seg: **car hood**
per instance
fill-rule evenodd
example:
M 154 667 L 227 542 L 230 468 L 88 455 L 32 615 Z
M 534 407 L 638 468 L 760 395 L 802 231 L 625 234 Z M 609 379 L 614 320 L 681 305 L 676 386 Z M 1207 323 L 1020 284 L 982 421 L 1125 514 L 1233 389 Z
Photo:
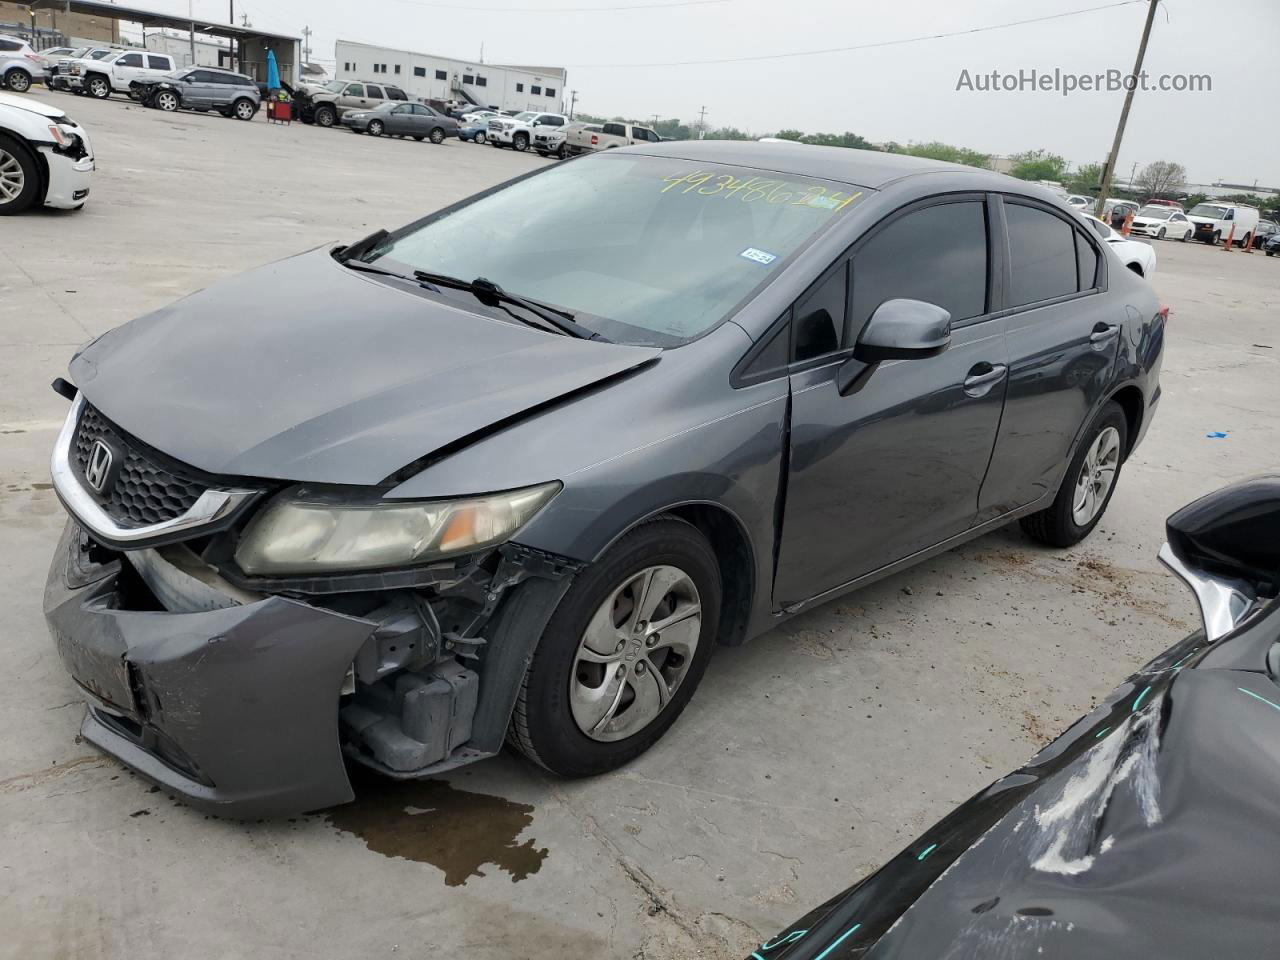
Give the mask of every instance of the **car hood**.
M 41 116 L 52 118 L 60 118 L 65 115 L 65 111 L 58 107 L 48 105 L 30 97 L 20 97 L 9 94 L 0 93 L 0 107 L 10 107 Z
M 104 334 L 73 358 L 69 371 L 89 402 L 130 434 L 176 459 L 215 474 L 323 483 L 379 484 L 413 461 L 448 447 L 454 449 L 504 423 L 656 360 L 659 349 L 579 340 L 468 311 L 339 265 L 324 248 L 230 278 Z M 475 491 L 484 491 L 486 478 L 477 477 Z

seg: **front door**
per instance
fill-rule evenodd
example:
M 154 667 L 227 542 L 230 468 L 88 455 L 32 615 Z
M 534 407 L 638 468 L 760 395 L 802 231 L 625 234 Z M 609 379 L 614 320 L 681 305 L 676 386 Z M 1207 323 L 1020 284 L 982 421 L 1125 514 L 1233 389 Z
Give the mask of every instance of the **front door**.
M 800 369 L 791 373 L 792 410 L 787 481 L 774 594 L 775 606 L 787 606 L 817 595 L 961 533 L 972 525 L 1001 417 L 1007 364 L 1003 319 L 993 316 L 992 256 L 987 229 L 988 202 L 981 194 L 926 201 L 901 211 L 856 245 L 848 262 L 838 264 L 792 307 L 793 357 Z M 867 319 L 882 302 L 895 298 L 918 299 L 945 307 L 952 315 L 952 338 L 948 349 L 936 357 L 882 362 L 857 387 L 841 395 L 836 376 Z M 832 317 L 846 317 L 843 335 Z
M 1076 441 L 1111 384 L 1126 313 L 1125 306 L 1104 293 L 1108 269 L 1125 269 L 1112 258 L 1104 256 L 1084 225 L 1049 207 L 1006 197 L 1002 205 L 1009 249 L 1006 305 L 1014 311 L 1006 318 L 1010 360 L 1009 382 L 1004 415 L 980 505 L 979 520 L 991 519 L 1056 492 Z

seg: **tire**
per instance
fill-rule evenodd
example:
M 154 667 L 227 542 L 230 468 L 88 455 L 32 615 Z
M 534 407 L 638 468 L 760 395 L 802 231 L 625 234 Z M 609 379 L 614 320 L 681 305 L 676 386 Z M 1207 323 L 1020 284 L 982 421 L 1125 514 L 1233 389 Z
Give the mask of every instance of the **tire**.
M 19 214 L 30 208 L 39 200 L 42 188 L 36 159 L 22 142 L 0 133 L 0 216 Z
M 84 85 L 89 95 L 95 99 L 106 99 L 110 97 L 112 91 L 110 81 L 105 77 L 101 75 L 92 75 L 84 80 Z
M 384 130 L 384 126 L 382 122 L 378 120 L 373 120 L 368 123 L 366 130 L 368 134 L 375 137 L 378 137 L 382 135 Z
M 1108 401 L 1082 435 L 1081 441 L 1070 462 L 1055 500 L 1051 507 L 1021 519 L 1021 526 L 1030 537 L 1049 546 L 1063 548 L 1075 545 L 1089 535 L 1103 516 L 1119 480 L 1128 442 L 1128 425 L 1123 409 L 1114 401 Z M 1116 432 L 1103 443 L 1108 451 L 1115 444 L 1114 459 L 1108 454 L 1098 463 L 1104 471 L 1110 466 L 1110 479 L 1105 491 L 1097 491 L 1096 478 L 1088 481 L 1093 489 L 1092 515 L 1077 515 L 1079 493 L 1084 486 L 1086 463 L 1096 451 L 1100 438 L 1109 431 Z
M 486 135 L 484 131 L 478 131 L 473 138 L 473 142 L 480 145 L 486 144 Z
M 1270 257 L 1275 255 L 1275 251 L 1271 250 L 1266 250 L 1264 251 L 1266 255 L 1266 256 Z
M 695 527 L 675 518 L 659 518 L 630 531 L 575 580 L 546 625 L 522 683 L 507 738 L 525 756 L 555 774 L 566 777 L 589 776 L 613 770 L 643 753 L 667 732 L 692 697 L 711 656 L 718 632 L 721 597 L 720 571 L 712 547 Z M 643 623 L 633 631 L 636 591 L 643 591 L 648 570 L 670 591 L 648 605 L 667 616 L 695 608 L 701 619 L 694 625 L 686 618 L 684 630 L 672 623 L 666 644 Z M 606 662 L 579 658 L 582 652 L 595 656 L 584 644 L 588 628 L 607 645 L 624 636 Z M 594 734 L 584 732 L 582 710 L 603 714 Z M 574 691 L 589 694 L 592 689 L 604 691 L 601 697 L 584 702 Z M 686 657 L 676 653 L 675 646 L 692 649 Z M 663 704 L 658 690 L 667 690 L 669 698 Z M 618 700 L 607 692 L 619 688 Z M 613 705 L 599 709 L 607 698 Z M 643 688 L 651 697 L 636 695 Z M 668 681 L 677 683 L 671 694 Z
M 1245 249 L 1248 245 L 1251 240 L 1252 236 L 1250 233 L 1243 238 L 1239 242 L 1239 249 Z
M 1216 246 L 1220 243 L 1221 236 L 1220 232 L 1215 231 L 1212 235 L 1209 245 Z
M 180 100 L 178 94 L 172 91 L 162 90 L 154 97 L 154 103 L 157 108 L 165 112 L 172 112 L 177 110 L 180 105 Z
M 445 139 L 445 131 L 441 127 L 436 127 L 431 130 L 429 134 L 429 138 L 432 144 L 439 145 L 443 143 Z
M 1161 227 L 1157 234 L 1157 239 L 1164 240 L 1166 237 L 1166 228 Z
M 10 90 L 17 93 L 24 93 L 28 91 L 32 84 L 32 76 L 23 69 L 13 69 L 6 74 L 4 78 L 4 85 Z
M 547 151 L 543 150 L 537 150 L 536 152 L 538 156 L 543 158 L 547 158 L 551 155 Z
M 332 107 L 325 105 L 317 107 L 314 114 L 314 118 L 316 125 L 326 128 L 333 127 L 337 119 L 336 111 Z
M 568 155 L 567 144 L 563 143 L 559 147 L 556 152 L 557 159 L 562 160 L 566 159 Z
M 529 146 L 529 139 L 527 134 L 523 133 L 517 133 L 513 136 L 512 147 L 518 152 L 523 152 L 527 150 Z
M 257 112 L 257 108 L 253 101 L 246 97 L 242 97 L 234 101 L 231 108 L 233 116 L 242 121 L 251 121 Z
M 1191 235 L 1191 231 L 1185 231 L 1179 241 L 1184 243 L 1188 241 Z

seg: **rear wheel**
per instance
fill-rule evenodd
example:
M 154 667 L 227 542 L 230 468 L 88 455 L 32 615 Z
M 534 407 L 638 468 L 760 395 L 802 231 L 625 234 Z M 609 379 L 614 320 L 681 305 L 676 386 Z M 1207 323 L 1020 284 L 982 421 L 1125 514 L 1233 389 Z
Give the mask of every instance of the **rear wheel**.
M 486 135 L 484 131 L 478 131 L 473 138 L 473 142 L 477 144 L 484 144 L 486 141 Z
M 248 98 L 239 98 L 234 103 L 232 109 L 236 118 L 243 121 L 248 121 L 252 120 L 256 112 L 256 105 Z
M 315 123 L 322 127 L 329 128 L 333 126 L 337 119 L 336 113 L 332 107 L 325 105 L 316 108 L 314 116 Z
M 377 137 L 383 135 L 384 127 L 382 121 L 378 120 L 371 120 L 367 127 L 367 132 L 372 136 Z
M 445 133 L 443 129 L 439 127 L 431 129 L 429 136 L 431 143 L 438 145 L 444 142 L 445 137 Z
M 1068 467 L 1055 501 L 1049 508 L 1022 519 L 1021 526 L 1034 539 L 1053 547 L 1070 547 L 1084 539 L 1099 522 L 1115 489 L 1127 447 L 1127 418 L 1118 403 L 1109 400 L 1083 434 L 1080 446 Z
M 177 94 L 171 91 L 162 91 L 155 96 L 155 104 L 158 109 L 167 112 L 171 112 L 176 110 L 180 104 Z
M 28 91 L 32 83 L 32 76 L 22 69 L 14 69 L 5 75 L 5 84 L 11 90 L 15 92 L 22 93 Z
M 85 85 L 89 94 L 96 99 L 105 99 L 109 97 L 111 92 L 111 87 L 109 81 L 104 77 L 100 75 L 94 75 L 87 79 Z
M 715 644 L 721 600 L 720 572 L 711 546 L 696 528 L 672 517 L 646 523 L 625 536 L 573 583 L 545 628 L 519 693 L 508 740 L 529 758 L 560 776 L 574 777 L 603 773 L 630 761 L 655 743 L 677 719 L 700 681 Z
M 20 213 L 34 205 L 38 198 L 40 184 L 36 160 L 22 143 L 0 133 L 0 216 Z

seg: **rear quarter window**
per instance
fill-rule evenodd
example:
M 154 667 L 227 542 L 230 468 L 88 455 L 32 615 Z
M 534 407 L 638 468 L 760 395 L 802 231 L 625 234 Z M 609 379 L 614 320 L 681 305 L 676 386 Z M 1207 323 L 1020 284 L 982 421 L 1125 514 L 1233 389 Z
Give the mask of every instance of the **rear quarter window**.
M 1018 203 L 1006 201 L 1005 210 L 1010 256 L 1011 284 L 1009 306 L 1022 306 L 1072 294 L 1078 291 L 1078 268 L 1074 232 L 1070 225 L 1058 217 L 1045 211 Z

